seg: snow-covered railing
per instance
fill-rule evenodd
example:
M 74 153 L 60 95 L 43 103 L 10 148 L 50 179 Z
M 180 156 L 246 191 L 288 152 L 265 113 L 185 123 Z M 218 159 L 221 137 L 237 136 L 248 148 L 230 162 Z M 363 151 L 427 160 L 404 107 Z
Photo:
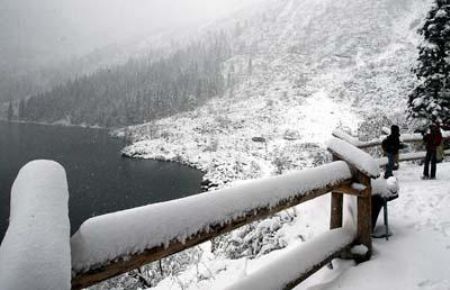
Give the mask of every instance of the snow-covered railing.
M 371 229 L 371 215 L 372 179 L 377 179 L 380 175 L 379 167 L 376 161 L 367 153 L 355 146 L 347 142 L 337 138 L 331 138 L 327 145 L 329 150 L 333 156 L 333 160 L 345 160 L 352 170 L 354 183 L 351 186 L 332 191 L 331 206 L 331 215 L 330 226 L 332 229 L 342 227 L 343 211 L 343 193 L 357 195 L 357 238 L 356 242 L 363 245 L 367 248 L 366 259 L 370 258 L 372 252 Z
M 256 220 L 264 218 L 283 210 L 350 184 L 352 180 L 352 174 L 347 164 L 341 160 L 315 168 L 244 183 L 235 187 L 196 195 L 177 200 L 170 201 L 96 217 L 86 221 L 72 238 L 72 263 L 75 276 L 72 282 L 73 288 L 78 289 L 160 259 L 213 238 Z
M 339 257 L 339 253 L 350 250 L 349 245 L 352 245 L 354 234 L 351 229 L 343 228 L 331 230 L 315 239 L 302 244 L 278 257 L 269 264 L 246 276 L 236 283 L 226 288 L 226 290 L 259 289 L 257 290 L 291 289 L 303 281 L 308 277 L 305 273 L 313 273 L 330 262 L 333 259 Z M 318 264 L 317 261 L 323 261 Z
M 360 261 L 371 257 L 371 208 L 372 180 L 379 176 L 378 163 L 367 153 L 347 142 L 333 137 L 327 145 L 335 161 L 325 165 L 288 174 L 240 183 L 234 187 L 195 195 L 181 199 L 154 204 L 95 217 L 85 221 L 69 242 L 69 229 L 67 217 L 67 185 L 64 172 L 60 166 L 48 161 L 43 163 L 47 167 L 37 173 L 19 173 L 20 184 L 25 184 L 24 179 L 30 180 L 32 187 L 22 186 L 32 197 L 19 199 L 12 197 L 11 224 L 1 248 L 5 262 L 20 256 L 27 257 L 18 250 L 32 251 L 38 248 L 46 257 L 38 256 L 40 261 L 30 265 L 45 263 L 52 272 L 52 281 L 58 285 L 57 289 L 67 289 L 68 274 L 72 270 L 71 289 L 81 289 L 194 246 L 237 228 L 328 193 L 332 193 L 330 229 L 342 228 L 343 194 L 355 195 L 358 202 L 356 231 L 352 229 L 333 230 L 305 245 L 304 249 L 295 250 L 295 255 L 306 255 L 303 261 L 291 261 L 292 269 L 272 281 L 282 288 L 288 288 L 305 279 L 334 258 L 341 255 L 355 244 L 363 244 L 365 251 L 356 255 Z M 28 215 L 48 213 L 49 221 L 42 217 L 39 224 L 28 223 L 16 217 L 19 208 L 28 206 L 28 199 L 33 200 L 42 195 L 38 203 L 40 211 L 32 207 L 21 213 L 25 219 Z M 20 264 L 11 269 L 8 263 L 3 263 L 0 276 L 10 271 L 2 283 L 19 281 L 23 272 Z M 31 239 L 24 240 L 21 227 L 24 223 L 33 225 Z M 247 285 L 254 285 L 250 278 L 241 282 Z M 18 287 L 12 289 L 38 288 L 35 283 L 32 287 Z M 55 180 L 47 184 L 45 180 L 54 176 Z M 14 248 L 13 241 L 17 244 L 17 252 L 8 250 Z M 39 232 L 44 235 L 34 238 L 34 234 Z M 42 269 L 46 273 L 45 267 L 33 267 L 33 269 Z M 52 285 L 44 288 L 55 289 Z M 311 255 L 311 247 L 316 248 Z M 40 177 L 37 181 L 33 174 Z
M 328 263 L 334 258 L 339 257 L 343 252 L 352 255 L 360 261 L 370 258 L 372 250 L 371 235 L 371 207 L 372 193 L 376 191 L 378 195 L 386 190 L 386 185 L 384 180 L 377 179 L 380 174 L 377 162 L 368 154 L 349 143 L 333 137 L 328 143 L 328 150 L 332 153 L 334 160 L 342 159 L 347 163 L 352 172 L 352 182 L 335 187 L 332 193 L 330 226 L 332 230 L 294 249 L 279 257 L 270 264 L 257 270 L 231 286 L 226 290 L 243 289 L 259 289 L 263 290 L 286 289 L 291 289 Z M 343 194 L 349 194 L 357 197 L 357 226 L 356 230 L 342 227 L 343 219 Z M 361 244 L 356 252 L 351 251 L 350 247 L 355 244 Z M 356 237 L 355 241 L 350 237 Z
M 39 160 L 28 163 L 20 171 L 13 185 L 11 192 L 11 209 L 8 229 L 0 247 L 0 289 L 10 290 L 21 289 L 36 289 L 40 290 L 55 289 L 62 290 L 71 288 L 70 224 L 68 214 L 68 187 L 65 172 L 62 166 L 52 161 Z
M 383 137 L 369 141 L 361 141 L 354 137 L 341 130 L 337 129 L 332 132 L 333 136 L 349 143 L 356 147 L 363 149 L 372 147 L 381 146 L 382 141 Z M 400 141 L 404 143 L 418 143 L 423 142 L 423 138 L 422 134 L 416 133 L 412 134 L 401 134 Z M 423 159 L 425 156 L 425 152 L 418 152 L 414 153 L 403 153 L 399 154 L 399 161 L 410 161 Z M 450 131 L 446 131 L 442 130 L 442 135 L 445 140 L 450 140 Z M 379 158 L 378 162 L 380 166 L 385 166 L 387 163 L 387 158 Z M 387 128 L 383 128 L 383 133 L 389 134 L 390 130 Z M 446 155 L 450 155 L 450 150 L 447 150 L 443 153 Z
M 327 145 L 329 150 L 337 159 L 344 160 L 361 172 L 367 176 L 371 178 L 377 178 L 380 174 L 379 166 L 371 156 L 367 153 L 359 149 L 355 146 L 343 140 L 337 138 L 333 138 L 329 140 Z
M 424 159 L 426 155 L 426 152 L 411 152 L 409 153 L 405 153 L 399 154 L 399 158 L 398 160 L 399 162 L 406 161 L 411 161 Z M 382 157 L 378 159 L 377 160 L 377 161 L 380 167 L 385 166 L 387 165 L 388 161 L 387 157 Z M 444 155 L 449 156 L 450 156 L 450 149 L 444 151 Z
M 382 139 L 375 139 L 368 141 L 361 141 L 358 139 L 339 129 L 335 129 L 332 133 L 333 136 L 337 138 L 345 141 L 350 144 L 354 146 L 362 149 L 381 145 Z

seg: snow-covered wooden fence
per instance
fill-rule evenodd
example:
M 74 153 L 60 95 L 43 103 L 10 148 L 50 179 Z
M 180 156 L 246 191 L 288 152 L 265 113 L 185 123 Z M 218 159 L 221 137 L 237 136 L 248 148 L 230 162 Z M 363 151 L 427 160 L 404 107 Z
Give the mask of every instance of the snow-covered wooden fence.
M 52 161 L 40 160 L 28 163 L 20 171 L 13 185 L 11 192 L 11 206 L 9 226 L 0 247 L 0 289 L 17 290 L 21 289 L 54 290 L 67 290 L 71 288 L 70 224 L 68 214 L 68 202 L 69 198 L 67 182 L 65 172 L 62 166 Z
M 293 251 L 289 259 L 281 257 L 266 269 L 260 269 L 229 289 L 242 289 L 255 286 L 259 289 L 289 289 L 305 279 L 330 261 L 346 252 L 355 244 L 365 245 L 366 253 L 357 255 L 360 260 L 369 259 L 371 255 L 371 196 L 376 187 L 374 181 L 379 175 L 379 163 L 368 154 L 350 143 L 334 137 L 327 145 L 334 158 L 332 163 L 283 175 L 245 182 L 230 188 L 195 195 L 177 200 L 154 204 L 95 217 L 85 221 L 70 240 L 72 278 L 71 283 L 72 290 L 86 287 L 191 247 L 247 224 L 325 194 L 331 193 L 330 231 L 314 240 Z M 357 199 L 357 229 L 342 229 L 343 194 L 354 195 Z M 69 248 L 69 234 L 63 226 L 54 234 L 53 225 L 44 223 L 36 226 L 36 230 L 59 236 L 62 242 Z M 17 205 L 12 203 L 11 224 L 0 251 L 6 252 L 8 247 L 7 237 L 13 231 Z M 277 277 L 263 287 L 256 281 L 268 271 Z M 70 278 L 63 264 L 61 269 L 54 270 L 53 276 L 58 275 L 64 281 Z M 290 270 L 276 273 L 277 265 L 290 261 Z M 37 249 L 17 238 L 17 243 L 32 249 Z M 28 190 L 32 195 L 36 190 L 29 186 Z M 48 202 L 54 207 L 53 198 L 49 198 Z M 58 191 L 68 191 L 62 185 Z M 23 267 L 31 261 L 21 261 Z M 6 283 L 0 279 L 0 289 Z M 66 261 L 54 260 L 55 265 Z M 65 223 L 66 216 L 59 220 Z M 14 268 L 19 272 L 20 265 Z M 29 215 L 28 211 L 20 214 Z M 305 259 L 297 258 L 305 255 Z M 32 288 L 39 289 L 35 284 Z M 62 205 L 67 209 L 67 204 Z M 35 265 L 40 265 L 37 260 Z
M 352 136 L 341 130 L 337 129 L 332 132 L 333 136 L 349 143 L 358 148 L 363 149 L 380 146 L 384 137 L 379 138 L 367 141 L 361 141 L 355 137 Z M 423 138 L 422 134 L 415 133 L 413 134 L 401 134 L 400 138 L 401 142 L 406 143 L 419 143 L 423 142 Z M 423 159 L 425 155 L 425 152 L 417 152 L 413 153 L 399 154 L 399 161 L 409 161 Z M 446 131 L 442 130 L 442 135 L 444 140 L 450 140 L 450 131 Z M 388 159 L 381 159 L 377 161 L 382 166 L 386 165 Z M 383 128 L 383 133 L 390 134 L 390 130 L 387 128 Z M 444 151 L 445 155 L 450 155 L 450 150 Z

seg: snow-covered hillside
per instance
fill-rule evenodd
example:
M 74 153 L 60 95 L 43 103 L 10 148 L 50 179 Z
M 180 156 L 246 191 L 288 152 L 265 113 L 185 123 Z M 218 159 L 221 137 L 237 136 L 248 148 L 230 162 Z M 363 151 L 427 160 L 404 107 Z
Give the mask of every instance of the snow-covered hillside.
M 422 19 L 431 4 L 431 0 L 263 0 L 256 8 L 240 12 L 231 20 L 224 20 L 216 25 L 221 29 L 230 29 L 234 36 L 231 45 L 235 54 L 223 64 L 223 73 L 232 85 L 224 97 L 214 99 L 198 109 L 150 123 L 128 128 L 121 133 L 132 137 L 134 143 L 122 151 L 128 156 L 176 161 L 193 166 L 206 172 L 205 178 L 221 186 L 227 182 L 283 173 L 289 170 L 313 166 L 327 161 L 329 157 L 324 146 L 336 126 L 356 132 L 361 124 L 373 135 L 380 135 L 372 125 L 363 124 L 367 120 L 388 120 L 401 123 L 405 117 L 406 97 L 415 78 L 411 71 L 417 56 L 416 47 L 420 40 L 416 32 Z M 277 248 L 308 240 L 328 228 L 328 198 L 321 198 L 293 211 L 294 220 L 278 223 L 279 217 L 256 225 L 249 231 L 239 230 L 230 235 L 230 242 L 249 240 L 247 234 L 270 236 L 279 241 Z M 159 287 L 166 289 L 188 288 L 193 289 L 215 289 L 231 281 L 230 277 L 237 277 L 270 260 L 272 254 L 259 256 L 252 260 L 222 260 L 205 245 L 202 249 L 202 258 L 177 278 L 163 280 Z M 416 170 L 413 176 L 420 176 Z
M 256 8 L 240 12 L 235 18 L 217 23 L 217 28 L 224 29 L 231 26 L 235 37 L 232 44 L 235 54 L 224 63 L 223 70 L 229 82 L 236 82 L 223 98 L 218 98 L 193 111 L 139 126 L 130 128 L 129 133 L 134 137 L 135 143 L 123 151 L 128 156 L 176 161 L 191 165 L 207 172 L 205 178 L 219 184 L 238 179 L 246 179 L 283 172 L 290 169 L 314 165 L 324 160 L 323 144 L 335 127 L 343 127 L 356 130 L 359 124 L 369 116 L 397 118 L 404 115 L 406 96 L 413 80 L 411 69 L 417 54 L 416 47 L 419 39 L 416 30 L 429 5 L 430 0 L 347 0 L 343 1 L 325 0 L 264 0 Z

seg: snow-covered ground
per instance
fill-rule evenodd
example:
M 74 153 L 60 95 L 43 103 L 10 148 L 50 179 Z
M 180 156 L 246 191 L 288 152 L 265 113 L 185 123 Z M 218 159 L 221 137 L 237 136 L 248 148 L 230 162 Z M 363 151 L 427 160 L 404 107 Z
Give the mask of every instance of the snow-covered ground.
M 393 234 L 388 241 L 384 239 L 373 239 L 373 255 L 370 261 L 356 265 L 350 260 L 333 260 L 333 270 L 325 267 L 294 289 L 299 290 L 351 289 L 366 290 L 378 289 L 389 290 L 407 289 L 412 290 L 450 290 L 450 210 L 450 162 L 438 165 L 437 180 L 420 180 L 422 167 L 414 164 L 402 164 L 400 170 L 395 172 L 400 184 L 400 197 L 389 204 L 389 225 Z M 289 246 L 284 249 L 272 252 L 259 258 L 250 260 L 243 258 L 235 260 L 219 259 L 208 252 L 209 243 L 202 246 L 205 250 L 199 262 L 177 277 L 165 278 L 156 289 L 221 289 L 237 281 L 248 274 L 269 264 L 277 257 L 289 252 L 294 248 L 328 230 L 329 214 L 329 196 L 325 196 L 294 208 L 301 218 L 281 230 L 281 235 L 288 240 Z M 377 224 L 382 225 L 381 214 Z
M 437 180 L 425 181 L 420 179 L 422 167 L 414 165 L 403 166 L 397 174 L 401 186 L 400 198 L 390 203 L 389 208 L 389 222 L 393 235 L 388 241 L 384 239 L 373 239 L 374 253 L 371 260 L 356 266 L 350 261 L 336 261 L 334 270 L 324 269 L 295 289 L 300 290 L 350 289 L 367 290 L 375 289 L 394 290 L 398 289 L 443 290 L 450 290 L 450 210 L 450 163 L 445 163 L 438 166 Z

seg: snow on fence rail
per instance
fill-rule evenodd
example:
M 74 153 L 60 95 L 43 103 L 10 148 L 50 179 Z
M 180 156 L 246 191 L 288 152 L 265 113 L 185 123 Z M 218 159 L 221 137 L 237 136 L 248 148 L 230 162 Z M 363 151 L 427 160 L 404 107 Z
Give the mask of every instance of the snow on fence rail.
M 409 152 L 411 153 L 407 153 L 399 154 L 399 161 L 407 161 L 420 160 L 425 158 L 426 154 L 426 152 Z M 387 165 L 388 161 L 387 157 L 382 157 L 378 159 L 377 160 L 377 161 L 380 167 L 385 166 Z M 449 156 L 450 156 L 450 149 L 444 151 L 444 155 Z
M 12 187 L 11 196 L 11 208 L 9 226 L 0 247 L 0 289 L 16 290 L 14 289 L 62 290 L 71 288 L 70 224 L 68 214 L 68 189 L 65 171 L 62 166 L 52 161 L 41 160 L 28 163 L 20 171 Z
M 73 287 L 78 289 L 127 271 L 193 246 L 236 228 L 332 191 L 335 187 L 352 182 L 352 174 L 347 164 L 341 160 L 315 168 L 244 183 L 233 188 L 204 193 L 177 200 L 170 201 L 96 217 L 85 221 L 72 239 L 72 262 L 73 270 L 77 275 L 72 282 Z
M 354 137 L 341 130 L 337 129 L 332 132 L 333 136 L 361 149 L 378 146 L 382 146 L 381 145 L 383 138 L 376 139 L 369 141 L 361 141 Z M 399 154 L 399 161 L 409 161 L 424 159 L 426 152 L 415 152 L 413 153 L 407 153 Z M 422 134 L 415 133 L 413 134 L 401 134 L 400 138 L 401 142 L 406 143 L 418 143 L 423 141 L 423 137 Z M 383 157 L 377 160 L 379 166 L 385 166 L 387 163 L 387 158 Z M 450 131 L 446 131 L 442 130 L 443 139 L 450 140 Z M 450 156 L 450 150 L 447 150 L 443 153 Z M 383 128 L 383 131 L 386 132 L 386 130 L 391 131 L 387 128 Z
M 350 194 L 357 197 L 357 225 L 356 234 L 337 229 L 318 239 L 320 241 L 336 235 L 341 238 L 318 244 L 319 248 L 304 258 L 304 263 L 292 262 L 292 266 L 299 267 L 277 278 L 277 289 L 293 286 L 313 273 L 333 257 L 339 256 L 345 249 L 356 243 L 366 246 L 367 252 L 358 256 L 360 260 L 369 259 L 371 254 L 371 201 L 372 187 L 371 180 L 379 175 L 378 163 L 366 153 L 346 142 L 333 138 L 327 146 L 337 161 L 314 168 L 274 177 L 242 183 L 234 187 L 200 194 L 177 200 L 154 204 L 95 217 L 85 221 L 69 242 L 69 224 L 67 218 L 67 185 L 63 170 L 54 163 L 44 162 L 49 167 L 36 173 L 40 180 L 34 180 L 31 174 L 19 174 L 20 184 L 26 184 L 28 178 L 33 186 L 22 185 L 36 200 L 36 193 L 49 192 L 38 203 L 42 209 L 42 213 L 49 212 L 52 219 L 39 224 L 34 224 L 32 229 L 28 229 L 40 250 L 48 255 L 38 258 L 37 264 L 47 263 L 54 282 L 61 286 L 55 287 L 49 286 L 45 289 L 68 289 L 68 276 L 72 267 L 72 289 L 81 289 L 204 242 L 241 226 L 266 217 L 332 191 L 330 229 L 342 228 L 343 194 Z M 21 220 L 34 212 L 35 208 L 28 209 L 29 201 L 12 197 L 11 224 L 0 251 L 8 261 L 16 257 L 22 263 L 28 258 L 19 251 L 6 253 L 6 249 L 13 248 L 12 241 L 16 242 L 18 249 L 30 252 L 37 248 L 23 239 L 24 231 L 20 232 L 22 238 L 13 234 L 20 231 Z M 4 268 L 16 275 L 23 275 L 21 264 L 14 268 Z M 19 283 L 20 277 L 9 275 L 4 283 Z M 6 287 L 12 289 L 39 288 L 34 285 L 30 287 Z M 57 180 L 45 183 L 55 175 Z M 40 237 L 33 237 L 38 233 L 45 233 Z M 46 273 L 45 267 L 36 267 Z M 307 250 L 298 250 L 299 255 Z M 27 210 L 15 210 L 23 207 Z
M 343 140 L 336 138 L 331 138 L 327 144 L 328 150 L 336 157 L 350 163 L 354 167 L 366 175 L 371 178 L 377 178 L 380 174 L 379 167 L 376 161 L 367 153 L 361 150 L 349 143 Z
M 236 290 L 249 289 L 268 290 L 291 289 L 300 283 L 309 276 L 304 274 L 313 273 L 330 262 L 335 258 L 339 257 L 339 253 L 350 250 L 350 246 L 355 238 L 355 232 L 350 229 L 344 228 L 330 230 L 317 238 L 300 245 L 278 257 L 268 265 L 255 271 L 246 276 L 236 283 L 226 288 L 225 290 Z M 317 261 L 323 261 L 318 264 Z

